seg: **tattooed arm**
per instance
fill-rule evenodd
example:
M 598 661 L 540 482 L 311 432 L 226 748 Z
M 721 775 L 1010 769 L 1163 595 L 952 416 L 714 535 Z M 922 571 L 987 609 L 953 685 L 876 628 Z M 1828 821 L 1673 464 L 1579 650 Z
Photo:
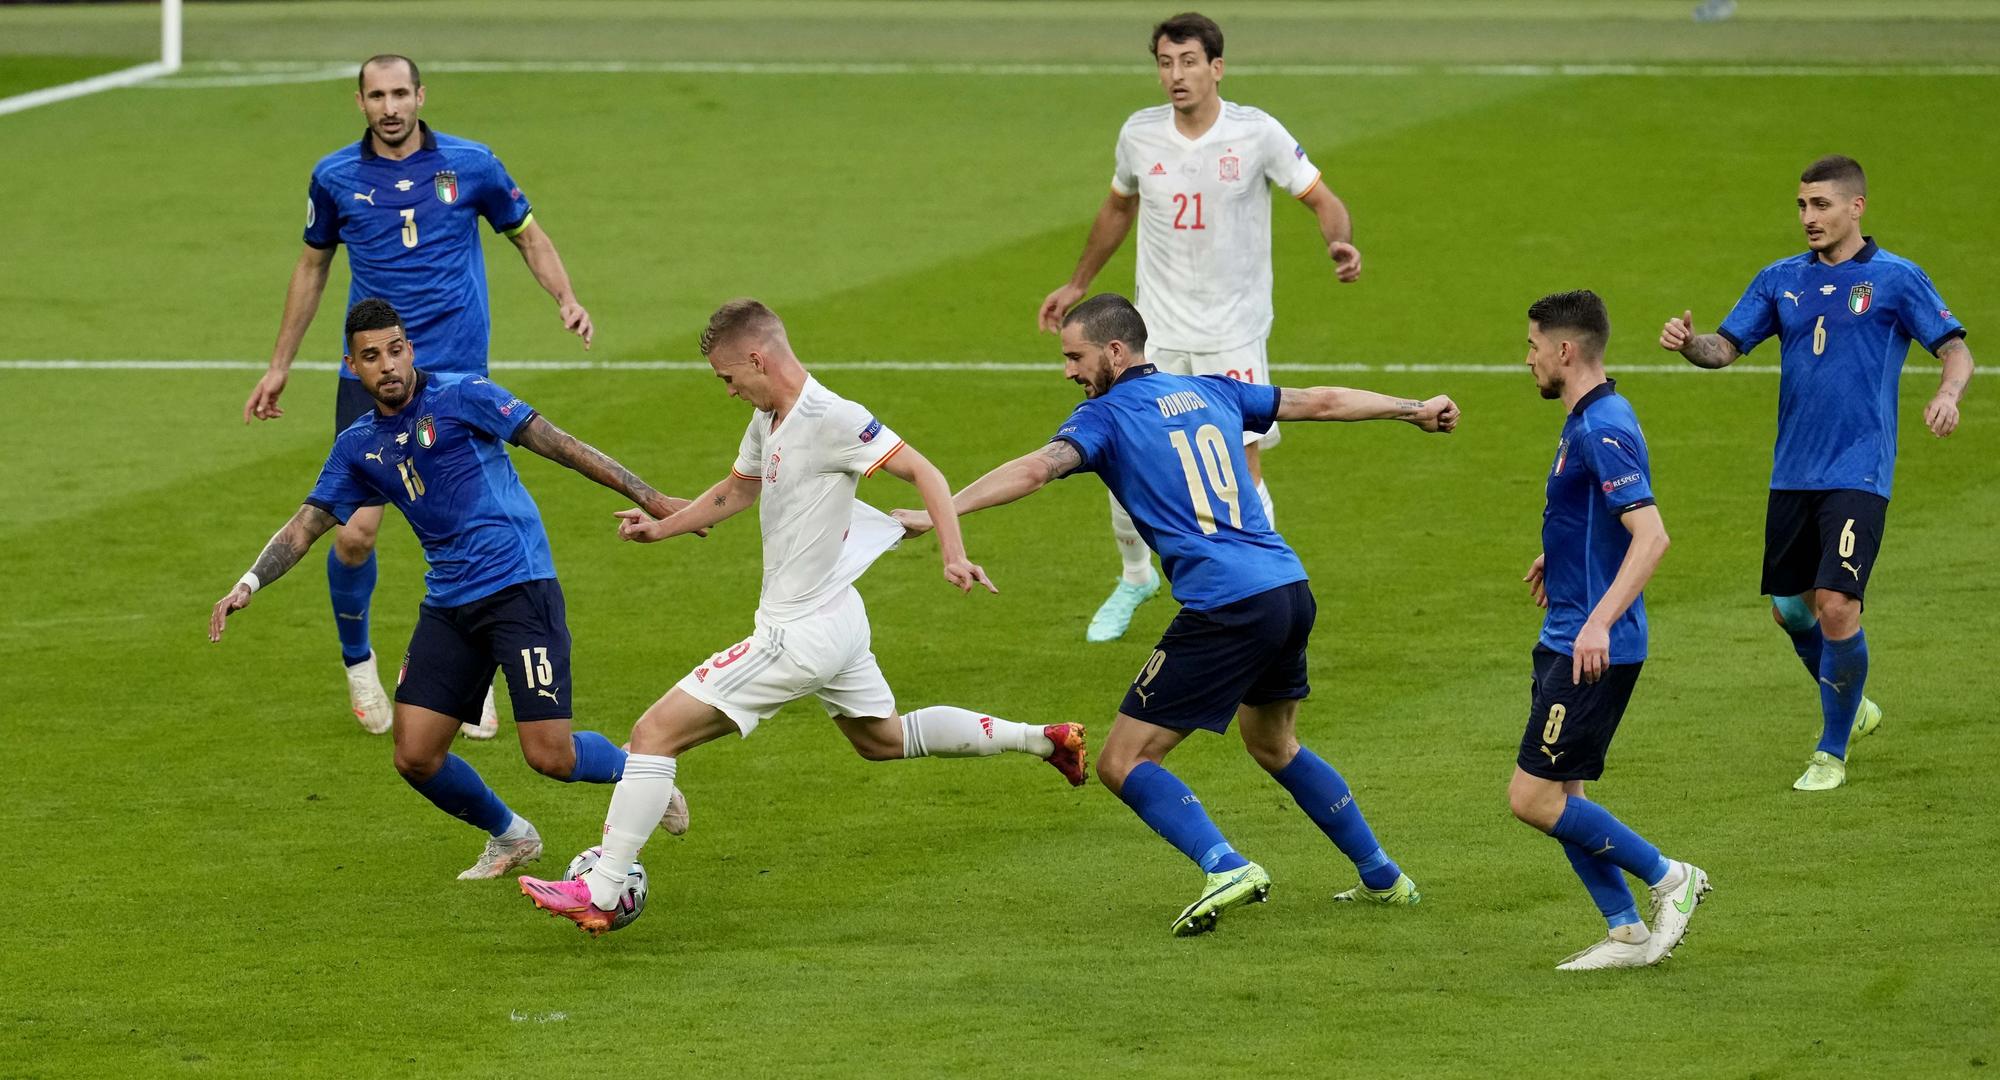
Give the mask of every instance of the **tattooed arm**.
M 1939 348 L 1937 355 L 1943 365 L 1940 386 L 1925 409 L 1925 422 L 1934 435 L 1941 438 L 1950 435 L 1957 427 L 1959 420 L 1959 403 L 1973 373 L 1974 367 L 1973 357 L 1963 337 L 1954 337 Z
M 670 500 L 681 505 L 681 509 L 658 520 L 650 520 L 638 510 L 625 510 L 616 512 L 621 522 L 617 529 L 621 538 L 647 544 L 692 531 L 703 536 L 706 529 L 755 504 L 761 492 L 763 479 L 744 475 L 733 470 L 729 475 L 691 502 Z
M 1451 432 L 1459 420 L 1459 408 L 1450 398 L 1442 395 L 1425 400 L 1394 398 L 1374 392 L 1340 387 L 1315 387 L 1306 389 L 1280 388 L 1276 419 L 1282 421 L 1357 421 L 1377 419 L 1396 419 L 1411 423 L 1428 432 Z
M 320 507 L 308 504 L 301 506 L 297 513 L 271 538 L 248 572 L 213 608 L 209 628 L 209 641 L 219 642 L 228 615 L 247 606 L 256 590 L 276 580 L 294 566 L 318 538 L 337 524 L 336 519 Z
M 1692 312 L 1684 311 L 1682 316 L 1670 319 L 1664 324 L 1660 342 L 1662 348 L 1679 353 L 1695 366 L 1707 369 L 1719 369 L 1727 366 L 1739 358 L 1740 353 L 1735 344 L 1718 333 L 1696 334 L 1693 329 Z
M 689 505 L 687 501 L 663 495 L 613 458 L 568 434 L 537 413 L 516 433 L 514 440 L 517 444 L 626 496 L 655 518 L 664 518 Z
M 963 516 L 979 510 L 1016 501 L 1081 467 L 1084 460 L 1074 444 L 1058 438 L 1035 451 L 995 468 L 953 496 L 953 503 L 958 515 Z M 929 514 L 921 511 L 897 510 L 891 515 L 904 525 L 909 536 L 920 535 L 934 526 Z

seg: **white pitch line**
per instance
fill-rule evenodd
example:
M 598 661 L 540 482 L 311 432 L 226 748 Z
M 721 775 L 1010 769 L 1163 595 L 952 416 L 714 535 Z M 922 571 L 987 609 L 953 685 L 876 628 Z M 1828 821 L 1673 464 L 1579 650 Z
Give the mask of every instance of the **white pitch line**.
M 156 62 L 136 66 L 77 81 L 27 92 L 0 99 L 0 115 L 5 115 L 150 80 L 171 72 L 175 69 L 164 63 Z
M 1764 64 L 1243 64 L 1230 68 L 1238 76 L 1325 78 L 1412 77 L 1446 75 L 1494 77 L 1577 78 L 1775 77 L 1780 78 L 1929 77 L 2000 77 L 2000 64 L 1898 64 L 1831 66 Z M 1151 67 L 1121 64 L 876 62 L 867 63 L 689 61 L 439 61 L 425 66 L 439 73 L 604 74 L 668 74 L 782 76 L 1135 76 L 1151 74 Z M 349 61 L 271 61 L 267 62 L 215 62 L 186 65 L 181 75 L 144 84 L 155 89 L 199 89 L 350 80 L 355 74 Z
M 95 371 L 263 371 L 269 366 L 264 361 L 215 359 L 156 360 L 17 359 L 0 361 L 0 370 Z M 1280 363 L 1273 365 L 1277 373 L 1321 373 L 1522 375 L 1526 365 L 1517 363 L 1435 362 L 1322 362 Z M 1061 368 L 1058 362 L 870 360 L 808 361 L 808 366 L 815 371 L 979 372 L 1057 374 Z M 493 371 L 617 372 L 629 371 L 709 372 L 710 366 L 704 361 L 645 360 L 619 361 L 563 360 L 495 360 L 490 365 Z M 1644 362 L 1624 364 L 1608 364 L 1611 374 L 1693 374 L 1705 371 L 1690 364 Z M 1773 375 L 1781 371 L 1778 365 L 1736 364 L 1721 370 L 1725 373 Z M 324 361 L 298 361 L 292 366 L 295 371 L 334 372 L 342 365 Z M 1921 367 L 1905 367 L 1903 376 L 1935 374 Z

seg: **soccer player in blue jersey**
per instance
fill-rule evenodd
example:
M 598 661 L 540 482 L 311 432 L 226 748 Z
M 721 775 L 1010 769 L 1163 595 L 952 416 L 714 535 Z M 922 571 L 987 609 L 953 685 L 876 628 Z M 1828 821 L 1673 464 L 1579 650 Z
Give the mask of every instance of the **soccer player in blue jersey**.
M 1100 753 L 1097 772 L 1103 783 L 1206 874 L 1204 890 L 1172 923 L 1175 935 L 1211 931 L 1226 908 L 1267 897 L 1272 881 L 1264 869 L 1233 850 L 1188 787 L 1162 764 L 1173 748 L 1197 729 L 1224 733 L 1235 718 L 1249 755 L 1275 778 L 1358 869 L 1362 884 L 1334 898 L 1414 905 L 1420 898 L 1414 883 L 1380 847 L 1342 775 L 1295 739 L 1297 703 L 1308 695 L 1307 643 L 1317 609 L 1301 562 L 1268 521 L 1248 478 L 1240 433 L 1266 431 L 1274 421 L 1401 419 L 1433 433 L 1453 430 L 1460 411 L 1447 396 L 1417 402 L 1346 388 L 1283 389 L 1214 375 L 1184 376 L 1161 371 L 1146 361 L 1146 325 L 1133 304 L 1116 294 L 1099 294 L 1069 310 L 1061 325 L 1066 377 L 1084 386 L 1086 398 L 1046 446 L 988 472 L 953 498 L 959 515 L 1015 501 L 1072 472 L 1095 471 L 1130 515 L 1149 548 L 1157 552 L 1181 610 L 1133 681 Z M 927 514 L 897 511 L 913 533 L 929 527 Z
M 1534 679 L 1530 712 L 1508 792 L 1514 816 L 1556 839 L 1608 923 L 1607 938 L 1559 963 L 1560 971 L 1650 966 L 1666 957 L 1684 936 L 1691 913 L 1709 888 L 1705 871 L 1662 856 L 1658 849 L 1584 795 L 1584 783 L 1601 778 L 1607 752 L 1647 656 L 1647 622 L 1642 592 L 1670 543 L 1652 491 L 1648 448 L 1634 411 L 1605 375 L 1601 362 L 1611 329 L 1603 301 L 1588 290 L 1549 295 L 1530 306 L 1527 362 L 1543 399 L 1561 400 L 1568 411 L 1546 487 L 1541 549 L 1526 576 L 1534 600 L 1548 611 L 1533 655 Z M 1623 874 L 1629 870 L 1651 887 L 1654 926 L 1642 920 Z
M 529 405 L 481 375 L 431 372 L 415 366 L 416 353 L 394 308 L 379 299 L 364 299 L 348 313 L 349 366 L 375 405 L 337 437 L 316 486 L 290 521 L 274 535 L 243 578 L 214 606 L 208 635 L 219 642 L 228 615 L 247 606 L 256 592 L 296 565 L 317 538 L 367 505 L 394 504 L 409 522 L 427 554 L 426 592 L 395 694 L 395 767 L 408 783 L 443 811 L 487 831 L 492 836 L 478 861 L 460 879 L 492 878 L 541 855 L 541 839 L 531 824 L 508 809 L 467 762 L 447 751 L 461 724 L 477 717 L 497 667 L 506 677 L 523 755 L 536 772 L 567 782 L 616 783 L 627 755 L 597 732 L 571 732 L 570 642 L 564 605 L 541 516 L 508 457 L 505 443 L 521 445 L 628 497 L 655 517 L 666 517 L 686 503 L 660 494 L 613 459 L 560 430 Z M 684 802 L 662 818 L 672 832 L 685 828 Z
M 280 417 L 279 397 L 325 288 L 336 247 L 346 244 L 352 276 L 348 305 L 367 297 L 384 297 L 406 318 L 409 339 L 423 349 L 427 372 L 487 375 L 489 332 L 487 291 L 478 227 L 481 219 L 514 242 L 537 281 L 554 297 L 563 326 L 590 343 L 594 330 L 551 240 L 535 221 L 530 204 L 492 150 L 481 144 L 432 131 L 419 117 L 426 95 L 416 63 L 404 56 L 379 55 L 361 65 L 356 101 L 368 124 L 361 139 L 326 156 L 315 167 L 309 184 L 304 246 L 289 281 L 279 335 L 269 365 L 244 406 L 244 421 Z M 382 513 L 379 506 L 361 507 L 338 528 L 326 563 L 332 603 L 354 713 L 366 731 L 378 734 L 388 729 L 392 711 L 377 674 L 369 633 L 369 607 L 377 573 L 374 549 Z M 342 370 L 333 429 L 338 434 L 375 405 L 352 371 Z M 491 737 L 496 729 L 490 691 L 479 719 L 464 730 L 471 737 Z
M 1761 588 L 1772 599 L 1772 615 L 1817 683 L 1823 728 L 1806 770 L 1793 786 L 1800 791 L 1830 790 L 1844 784 L 1850 738 L 1872 732 L 1880 724 L 1882 710 L 1863 695 L 1869 668 L 1868 646 L 1860 624 L 1866 585 L 1879 557 L 1896 457 L 1900 376 L 1912 341 L 1921 345 L 1942 361 L 1941 383 L 1925 408 L 1924 421 L 1935 437 L 1948 437 L 1959 423 L 1959 402 L 1975 367 L 1965 333 L 1921 267 L 1878 246 L 1859 226 L 1866 204 L 1866 175 L 1854 159 L 1836 155 L 1817 160 L 1801 174 L 1796 206 L 1809 250 L 1763 268 L 1716 333 L 1695 334 L 1691 310 L 1665 324 L 1659 343 L 1702 368 L 1724 368 L 1773 335 L 1780 340 L 1781 379 Z

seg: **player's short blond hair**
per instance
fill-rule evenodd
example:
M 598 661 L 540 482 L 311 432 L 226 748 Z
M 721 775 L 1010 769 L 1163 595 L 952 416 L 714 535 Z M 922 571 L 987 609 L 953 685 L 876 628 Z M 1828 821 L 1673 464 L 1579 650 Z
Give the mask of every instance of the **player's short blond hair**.
M 757 300 L 748 297 L 733 299 L 722 304 L 711 316 L 699 339 L 700 353 L 706 358 L 720 345 L 742 334 L 754 333 L 762 337 L 770 336 L 774 332 L 782 338 L 784 323 L 768 306 Z

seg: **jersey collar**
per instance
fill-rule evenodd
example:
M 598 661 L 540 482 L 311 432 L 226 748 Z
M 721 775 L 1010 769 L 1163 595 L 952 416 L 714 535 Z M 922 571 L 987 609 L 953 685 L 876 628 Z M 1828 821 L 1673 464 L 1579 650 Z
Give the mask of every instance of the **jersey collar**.
M 1148 363 L 1134 366 L 1127 369 L 1114 381 L 1114 386 L 1124 383 L 1128 380 L 1145 377 L 1156 373 L 1158 369 L 1156 365 Z
M 365 128 L 359 143 L 359 155 L 364 160 L 371 160 L 379 157 L 372 144 L 372 130 Z M 419 120 L 420 150 L 435 150 L 437 146 L 436 136 L 426 122 Z
M 1571 412 L 1571 417 L 1580 417 L 1588 407 L 1598 401 L 1615 393 L 1615 380 L 1607 378 L 1605 382 L 1594 388 L 1577 401 Z
M 1872 236 L 1864 235 L 1864 246 L 1847 262 L 1858 263 L 1865 263 L 1870 261 L 1880 250 Z M 1819 258 L 1818 253 L 1809 251 L 1808 256 L 1811 261 L 1823 266 L 1837 265 L 1827 263 Z

